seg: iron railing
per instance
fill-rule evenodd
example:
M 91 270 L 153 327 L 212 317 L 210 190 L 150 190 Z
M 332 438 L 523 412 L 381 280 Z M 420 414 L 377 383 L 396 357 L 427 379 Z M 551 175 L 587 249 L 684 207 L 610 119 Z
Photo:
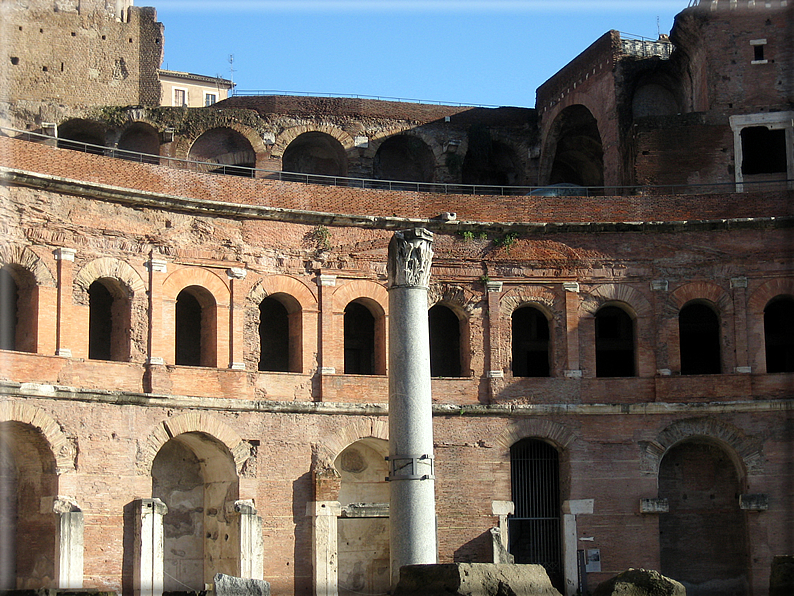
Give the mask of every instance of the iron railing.
M 201 161 L 137 152 L 83 142 L 0 126 L 0 135 L 56 146 L 60 148 L 194 172 L 219 174 L 330 186 L 442 194 L 524 196 L 537 193 L 539 198 L 546 196 L 564 196 L 574 199 L 578 196 L 646 196 L 707 194 L 794 189 L 794 179 L 783 178 L 772 180 L 692 184 L 626 185 L 581 187 L 581 195 L 574 195 L 567 188 L 559 194 L 548 186 L 469 184 L 403 181 L 279 171 L 207 161 Z

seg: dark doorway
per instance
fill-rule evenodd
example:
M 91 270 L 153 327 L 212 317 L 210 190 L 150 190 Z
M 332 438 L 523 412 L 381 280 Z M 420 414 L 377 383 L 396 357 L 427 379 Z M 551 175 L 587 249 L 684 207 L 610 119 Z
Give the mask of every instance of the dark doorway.
M 202 344 L 202 308 L 196 297 L 189 290 L 182 290 L 177 297 L 176 306 L 176 364 L 187 366 L 201 366 Z
M 661 555 L 661 573 L 685 584 L 688 593 L 701 596 L 747 595 L 747 578 L 748 558 L 744 512 L 739 508 L 738 498 L 743 490 L 734 464 L 726 452 L 717 445 L 702 440 L 688 440 L 670 449 L 662 459 L 659 472 L 659 497 L 668 500 L 669 512 L 659 516 L 659 524 Z
M 16 350 L 16 339 L 18 315 L 18 298 L 19 294 L 17 285 L 12 275 L 6 266 L 0 269 L 0 349 L 9 350 Z
M 596 377 L 630 377 L 635 375 L 634 332 L 633 322 L 630 316 L 622 309 L 616 306 L 605 306 L 596 313 L 595 320 L 596 348 Z
M 455 313 L 449 308 L 438 303 L 429 309 L 430 358 L 431 376 L 436 377 L 459 377 L 461 373 L 460 328 L 460 321 Z
M 767 373 L 794 372 L 794 297 L 788 296 L 779 296 L 768 303 L 764 311 L 764 325 L 766 360 Z
M 559 467 L 559 454 L 553 446 L 540 439 L 528 438 L 515 443 L 510 449 L 512 499 L 515 506 L 515 515 L 509 519 L 509 538 L 510 552 L 514 555 L 516 564 L 540 564 L 545 568 L 553 584 L 558 590 L 563 591 L 564 575 L 562 560 Z
M 375 318 L 367 307 L 357 302 L 351 302 L 346 307 L 344 313 L 344 364 L 345 374 L 353 374 L 370 375 L 375 374 Z
M 532 307 L 521 307 L 514 311 L 512 317 L 512 351 L 513 373 L 514 377 L 546 377 L 550 376 L 549 339 L 549 326 L 547 318 L 539 309 Z
M 681 362 L 681 373 L 685 375 L 692 374 L 719 374 L 721 370 L 720 329 L 719 318 L 714 310 L 706 304 L 698 303 L 689 303 L 682 308 L 679 314 L 679 327 Z
M 259 304 L 260 318 L 259 328 L 260 344 L 260 355 L 258 370 L 276 372 L 290 372 L 290 348 L 289 315 L 285 306 L 277 299 L 273 297 L 267 297 Z
M 432 151 L 420 138 L 410 135 L 399 135 L 390 138 L 383 142 L 376 153 L 373 163 L 373 178 L 383 180 L 422 182 L 432 182 L 434 177 L 435 159 Z
M 97 280 L 92 283 L 89 288 L 89 359 L 112 360 L 113 314 L 114 297 L 103 283 Z
M 785 130 L 781 129 L 771 130 L 762 126 L 758 127 L 748 127 L 741 130 L 742 153 L 743 157 L 742 166 L 742 174 L 747 175 L 781 173 L 787 173 Z

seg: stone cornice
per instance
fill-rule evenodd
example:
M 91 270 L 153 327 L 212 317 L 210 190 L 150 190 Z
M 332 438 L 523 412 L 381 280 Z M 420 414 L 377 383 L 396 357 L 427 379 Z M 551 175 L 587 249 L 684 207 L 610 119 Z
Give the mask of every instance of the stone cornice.
M 396 230 L 414 227 L 423 227 L 434 232 L 452 234 L 467 231 L 491 231 L 495 233 L 513 232 L 530 237 L 556 234 L 623 233 L 661 233 L 779 229 L 794 228 L 793 216 L 675 221 L 577 222 L 486 222 L 362 215 L 329 213 L 217 201 L 207 201 L 181 196 L 157 193 L 9 168 L 0 166 L 0 182 L 10 185 L 22 186 L 133 206 L 174 211 L 198 215 L 208 215 L 242 219 L 268 220 L 311 225 L 344 226 L 375 229 Z

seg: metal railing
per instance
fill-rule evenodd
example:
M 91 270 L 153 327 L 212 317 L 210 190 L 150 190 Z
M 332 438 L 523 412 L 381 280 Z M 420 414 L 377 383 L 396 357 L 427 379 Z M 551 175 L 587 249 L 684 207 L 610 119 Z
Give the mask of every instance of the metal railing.
M 395 191 L 406 191 L 441 194 L 521 196 L 578 198 L 604 196 L 646 196 L 708 194 L 794 189 L 794 180 L 784 177 L 774 180 L 688 184 L 594 186 L 558 189 L 548 185 L 540 186 L 442 183 L 388 180 L 358 177 L 334 176 L 307 173 L 279 171 L 207 161 L 199 161 L 119 149 L 0 126 L 0 135 L 38 143 L 49 144 L 60 148 L 152 165 L 156 165 L 193 172 L 231 175 L 252 178 L 330 186 Z

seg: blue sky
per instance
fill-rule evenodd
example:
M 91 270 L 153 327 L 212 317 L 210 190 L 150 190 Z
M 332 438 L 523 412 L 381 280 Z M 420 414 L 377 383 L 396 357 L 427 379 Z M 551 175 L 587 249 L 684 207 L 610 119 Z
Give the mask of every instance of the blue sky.
M 669 33 L 675 15 L 689 5 L 686 0 L 318 0 L 136 0 L 136 5 L 155 5 L 159 20 L 165 24 L 165 68 L 233 79 L 238 89 L 331 94 L 353 94 L 479 105 L 534 106 L 537 87 L 609 29 L 656 39 L 658 32 Z M 234 73 L 230 72 L 229 56 L 234 55 Z

